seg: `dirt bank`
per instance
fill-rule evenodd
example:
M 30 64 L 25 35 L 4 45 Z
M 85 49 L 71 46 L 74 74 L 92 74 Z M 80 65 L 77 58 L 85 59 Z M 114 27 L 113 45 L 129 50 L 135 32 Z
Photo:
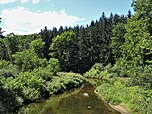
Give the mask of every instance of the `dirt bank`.
M 108 104 L 108 105 L 122 114 L 129 114 L 129 110 L 125 108 L 120 105 L 113 105 L 109 103 Z M 94 92 L 103 100 L 104 100 L 103 96 L 102 96 L 95 90 Z

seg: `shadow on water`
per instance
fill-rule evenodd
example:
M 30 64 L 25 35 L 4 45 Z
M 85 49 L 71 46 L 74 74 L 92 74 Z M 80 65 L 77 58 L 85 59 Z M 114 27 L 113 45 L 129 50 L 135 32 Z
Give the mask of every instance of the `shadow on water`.
M 26 108 L 24 109 L 24 113 L 29 114 L 120 114 L 120 113 L 114 110 L 110 107 L 103 101 L 97 97 L 97 96 L 94 92 L 94 87 L 89 83 L 85 83 L 83 87 L 81 89 L 77 89 L 72 91 L 69 91 L 63 94 L 54 96 L 47 100 L 43 102 L 39 103 L 34 103 L 30 105 Z

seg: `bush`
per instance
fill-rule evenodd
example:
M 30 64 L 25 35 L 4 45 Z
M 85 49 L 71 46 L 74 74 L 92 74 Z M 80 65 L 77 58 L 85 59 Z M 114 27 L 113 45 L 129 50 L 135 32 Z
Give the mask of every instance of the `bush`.
M 140 70 L 138 71 L 137 76 L 133 77 L 129 83 L 129 84 L 133 86 L 134 85 L 138 85 L 144 87 L 146 89 L 152 89 L 152 68 L 147 66 L 143 69 L 145 70 Z
M 2 60 L 0 60 L 0 77 L 2 78 L 3 77 L 7 78 L 8 77 L 16 77 L 18 75 L 19 71 L 15 65 L 9 63 L 9 62 Z
M 10 63 L 4 60 L 0 60 L 0 69 L 5 68 L 7 67 Z
M 35 75 L 36 74 L 42 78 L 42 79 L 46 81 L 50 81 L 52 78 L 52 77 L 56 75 L 56 74 L 59 70 L 59 61 L 57 59 L 53 58 L 52 57 L 49 61 L 47 66 L 45 67 L 41 67 L 37 68 L 32 71 Z
M 56 74 L 59 70 L 60 65 L 58 59 L 52 58 L 49 60 L 49 63 L 47 67 L 48 70 L 49 68 L 49 72 L 50 71 L 52 75 L 56 75 Z
M 1 114 L 12 113 L 16 113 L 16 110 L 19 109 L 22 104 L 22 99 L 21 99 L 15 95 L 15 93 L 11 90 L 2 86 L 2 82 L 0 85 L 0 112 Z
M 102 64 L 98 63 L 97 63 L 87 72 L 86 72 L 84 76 L 88 78 L 90 78 L 103 79 L 108 81 L 109 80 L 113 77 L 117 76 L 117 74 L 112 70 L 114 70 L 111 64 L 108 64 L 108 65 L 104 67 Z
M 103 77 L 100 75 L 101 71 L 105 70 L 104 69 L 103 65 L 99 63 L 95 63 L 97 64 L 94 64 L 92 68 L 87 72 L 86 72 L 84 76 L 88 78 L 96 78 L 101 79 Z
M 44 87 L 44 82 L 45 82 L 41 77 L 36 74 L 35 74 L 32 72 L 23 72 L 21 73 L 20 73 L 18 77 L 14 79 L 12 78 L 7 78 L 5 81 L 5 86 L 11 89 L 16 92 L 16 94 L 20 96 L 24 99 L 34 100 L 36 99 L 40 99 L 41 95 L 41 93 L 40 95 L 41 91 Z
M 48 97 L 48 92 L 45 87 L 49 82 L 46 81 L 51 81 L 53 77 L 53 75 L 55 75 L 59 69 L 59 63 L 57 59 L 52 58 L 48 63 L 49 64 L 45 67 L 42 67 L 36 68 L 33 70 L 24 72 L 20 72 L 18 76 L 14 77 L 8 77 L 2 78 L 4 82 L 5 87 L 9 88 L 14 91 L 17 95 L 22 97 L 25 101 L 26 99 L 31 101 L 35 100 L 40 99 L 45 96 L 47 95 Z
M 51 94 L 55 93 L 57 94 L 66 90 L 73 88 L 78 87 L 83 84 L 84 80 L 82 76 L 80 74 L 70 73 L 60 73 L 61 76 L 59 77 L 54 78 L 52 82 L 51 82 L 47 85 L 47 89 L 50 93 Z
M 15 58 L 14 62 L 18 67 L 20 70 L 25 71 L 31 71 L 36 68 L 42 67 L 46 67 L 48 62 L 46 61 L 48 60 L 39 58 L 37 54 L 32 52 L 31 50 L 25 50 L 27 51 L 17 52 L 17 53 L 13 55 L 14 60 Z
M 31 72 L 39 76 L 44 80 L 46 81 L 50 81 L 53 77 L 52 73 L 53 75 L 53 73 L 49 71 L 51 70 L 45 67 L 45 68 L 40 67 L 40 68 L 35 69 Z

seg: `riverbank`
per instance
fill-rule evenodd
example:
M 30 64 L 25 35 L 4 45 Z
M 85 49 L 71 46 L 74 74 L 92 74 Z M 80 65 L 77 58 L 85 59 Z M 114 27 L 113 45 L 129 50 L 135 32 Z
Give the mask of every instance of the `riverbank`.
M 114 105 L 110 103 L 109 103 L 106 101 L 105 100 L 101 94 L 100 94 L 95 90 L 94 89 L 94 93 L 98 96 L 109 105 L 109 106 L 122 114 L 129 114 L 129 110 L 120 105 Z
M 104 98 L 104 101 L 107 101 L 107 103 L 110 103 L 112 107 L 121 112 L 124 114 L 128 113 L 129 110 L 129 114 L 152 114 L 152 90 L 149 88 L 147 88 L 151 86 L 149 85 L 146 86 L 142 85 L 136 85 L 137 79 L 136 81 L 132 81 L 134 80 L 133 77 L 120 77 L 119 71 L 118 73 L 113 65 L 108 65 L 104 67 L 103 66 L 102 64 L 95 64 L 89 71 L 84 74 L 84 78 L 85 77 L 89 80 L 91 79 L 90 83 L 92 83 L 96 88 L 96 92 Z M 101 82 L 99 82 L 95 80 L 99 80 Z M 128 110 L 124 110 L 124 108 L 126 109 Z M 147 75 L 146 73 L 145 77 Z M 149 84 L 151 83 L 146 83 Z
M 122 114 L 129 114 L 129 113 L 128 109 L 127 109 L 120 105 L 113 105 L 109 103 L 108 104 L 108 105 Z
M 113 104 L 109 106 L 111 106 L 115 109 L 119 111 L 123 114 L 151 114 L 151 112 L 152 110 L 150 110 L 152 105 L 151 106 L 152 102 L 151 97 L 152 91 L 150 90 L 145 90 L 143 89 L 138 86 L 127 86 L 119 80 L 117 80 L 112 84 L 108 83 L 104 83 L 97 87 L 96 88 L 96 92 L 103 97 L 102 99 L 108 103 Z
M 120 114 L 119 112 L 113 109 L 106 104 L 105 103 L 104 101 L 100 100 L 100 98 L 94 93 L 94 89 L 95 89 L 91 84 L 86 82 L 86 83 L 83 84 L 82 87 L 76 89 L 76 88 L 72 90 L 66 91 L 64 93 L 56 95 L 54 95 L 47 100 L 43 102 L 37 103 L 33 103 L 22 109 L 19 114 L 25 113 L 28 114 L 49 114 L 47 113 L 56 114 Z M 87 96 L 85 95 L 86 93 L 87 95 Z

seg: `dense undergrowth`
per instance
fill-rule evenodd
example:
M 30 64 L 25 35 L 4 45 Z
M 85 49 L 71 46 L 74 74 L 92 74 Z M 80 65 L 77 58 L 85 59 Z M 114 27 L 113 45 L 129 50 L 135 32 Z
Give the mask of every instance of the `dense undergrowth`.
M 132 77 L 121 77 L 117 75 L 121 73 L 117 70 L 120 69 L 116 66 L 108 65 L 105 67 L 102 65 L 98 63 L 99 64 L 95 64 L 84 76 L 88 78 L 95 78 L 99 79 L 103 81 L 100 85 L 98 84 L 93 83 L 96 87 L 96 92 L 97 92 L 102 96 L 104 100 L 111 103 L 111 104 L 115 104 L 120 105 L 128 109 L 130 112 L 132 114 L 138 113 L 139 114 L 151 114 L 152 112 L 152 91 L 151 84 L 152 84 L 150 79 L 151 73 L 150 75 L 151 70 L 145 69 L 141 74 L 141 70 L 139 76 L 141 77 L 136 78 Z M 142 79 L 147 77 L 147 81 L 142 81 Z M 149 76 L 149 80 L 148 78 Z
M 17 110 L 22 106 L 29 103 L 39 100 L 48 98 L 50 95 L 54 94 L 58 94 L 67 90 L 78 87 L 82 85 L 84 81 L 83 77 L 79 74 L 71 73 L 57 73 L 59 69 L 59 64 L 57 59 L 52 58 L 50 60 L 45 67 L 42 67 L 36 68 L 32 70 L 28 70 L 23 72 L 18 69 L 15 65 L 12 70 L 11 68 L 13 65 L 11 63 L 4 61 L 0 61 L 0 68 L 1 66 L 0 73 L 1 78 L 0 87 L 0 113 L 17 113 Z

